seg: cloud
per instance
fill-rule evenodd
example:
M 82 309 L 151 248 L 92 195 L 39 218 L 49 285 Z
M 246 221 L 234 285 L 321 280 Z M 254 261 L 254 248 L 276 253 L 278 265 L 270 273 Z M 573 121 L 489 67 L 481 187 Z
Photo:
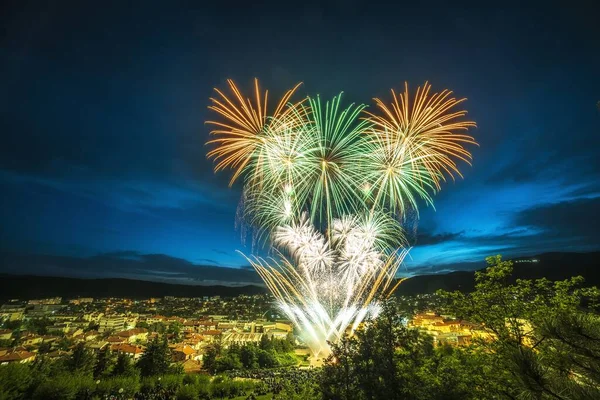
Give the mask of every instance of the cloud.
M 0 181 L 23 185 L 29 187 L 39 186 L 78 197 L 92 200 L 123 211 L 138 211 L 162 209 L 171 210 L 188 209 L 208 205 L 219 208 L 233 208 L 237 202 L 237 194 L 218 191 L 213 191 L 208 187 L 202 187 L 195 182 L 146 180 L 134 179 L 114 179 L 103 177 L 93 177 L 80 174 L 73 174 L 59 178 L 54 178 L 0 170 Z
M 209 264 L 218 265 L 222 265 L 221 263 L 215 260 L 207 258 L 199 258 L 198 261 L 200 262 L 204 262 Z
M 213 249 L 215 248 L 211 249 L 214 253 L 222 255 L 227 255 L 227 256 L 231 255 L 231 252 L 221 250 L 217 249 Z
M 433 234 L 426 232 L 419 232 L 415 245 L 419 245 L 424 246 L 437 244 L 445 242 L 453 241 L 459 239 L 464 234 L 464 230 L 460 232 L 453 233 L 447 232 L 439 234 Z
M 600 197 L 600 180 L 593 182 L 589 182 L 573 187 L 569 195 L 572 199 Z
M 88 258 L 37 254 L 29 254 L 9 252 L 0 252 L 0 271 L 5 273 L 18 274 L 51 275 L 90 278 L 100 278 L 115 277 L 146 280 L 173 283 L 196 284 L 213 284 L 217 282 L 228 285 L 236 285 L 249 284 L 262 285 L 260 278 L 253 270 L 244 268 L 239 269 L 208 265 L 196 264 L 183 259 L 163 254 L 141 254 L 136 251 L 121 251 L 101 254 Z
M 492 231 L 467 231 L 432 234 L 428 232 L 420 234 L 416 244 L 411 253 L 414 259 L 406 262 L 407 270 L 404 274 L 413 275 L 427 273 L 437 273 L 441 269 L 457 270 L 457 262 L 477 262 L 492 254 L 502 254 L 507 257 L 527 256 L 556 251 L 597 251 L 600 247 L 600 231 L 592 221 L 593 216 L 600 214 L 600 197 L 591 197 L 545 204 L 523 209 L 509 216 L 507 224 Z
M 524 210 L 517 214 L 514 221 L 515 225 L 520 226 L 525 226 L 539 229 L 543 231 L 544 235 L 551 236 L 559 236 L 572 239 L 576 238 L 584 243 L 597 243 L 600 238 L 600 231 L 594 222 L 594 217 L 600 213 L 600 197 L 584 198 L 552 204 L 548 204 Z
M 398 276 L 403 277 L 409 277 L 421 275 L 427 275 L 444 274 L 457 271 L 469 271 L 481 269 L 486 265 L 482 258 L 481 261 L 454 263 L 449 263 L 437 265 L 429 265 L 411 266 L 409 261 L 406 266 L 398 271 Z
M 128 258 L 137 258 L 140 254 L 139 252 L 131 250 L 119 250 L 121 251 L 116 251 L 103 253 L 103 257 Z

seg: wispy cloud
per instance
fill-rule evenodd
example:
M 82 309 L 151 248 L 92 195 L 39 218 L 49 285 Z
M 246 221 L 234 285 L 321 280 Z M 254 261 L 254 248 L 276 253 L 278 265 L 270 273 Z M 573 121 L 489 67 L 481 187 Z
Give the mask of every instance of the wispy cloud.
M 164 282 L 203 285 L 212 284 L 243 285 L 249 284 L 262 285 L 260 278 L 252 269 L 236 269 L 219 266 L 192 263 L 186 260 L 162 254 L 143 254 L 133 251 L 118 251 L 85 258 L 36 254 L 5 252 L 0 253 L 1 272 L 15 274 L 53 275 L 92 278 L 116 277 Z

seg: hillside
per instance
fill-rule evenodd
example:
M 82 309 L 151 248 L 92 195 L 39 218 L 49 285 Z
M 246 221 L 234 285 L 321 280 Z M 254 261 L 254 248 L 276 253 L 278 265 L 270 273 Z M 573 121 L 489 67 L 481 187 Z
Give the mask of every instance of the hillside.
M 538 256 L 518 258 L 513 259 L 514 263 L 514 277 L 524 279 L 547 278 L 551 280 L 561 280 L 580 275 L 586 278 L 586 286 L 600 286 L 600 270 L 598 266 L 600 262 L 600 252 L 586 253 L 557 253 L 546 253 Z M 432 293 L 439 289 L 450 291 L 458 290 L 467 292 L 474 289 L 474 271 L 458 271 L 445 274 L 415 276 L 402 283 L 397 290 L 396 295 L 413 295 L 423 293 Z M 532 262 L 522 261 L 535 259 L 539 262 Z
M 105 297 L 124 297 L 137 299 L 155 297 L 171 296 L 184 297 L 220 296 L 229 297 L 243 294 L 250 295 L 267 293 L 264 287 L 250 285 L 246 286 L 221 286 L 179 285 L 147 281 L 112 278 L 102 279 L 84 279 L 61 277 L 4 275 L 0 275 L 2 286 L 0 293 L 0 299 L 3 300 L 16 298 L 21 299 L 30 299 L 60 296 L 65 298 L 88 297 L 100 298 Z

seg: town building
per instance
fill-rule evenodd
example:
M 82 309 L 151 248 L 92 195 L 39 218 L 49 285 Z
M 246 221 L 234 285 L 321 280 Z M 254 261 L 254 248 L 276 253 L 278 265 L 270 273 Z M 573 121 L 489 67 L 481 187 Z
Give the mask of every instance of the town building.
M 130 343 L 141 342 L 146 342 L 148 338 L 148 330 L 144 328 L 133 328 L 135 329 L 130 329 L 122 331 L 115 333 L 115 336 L 122 338 L 126 341 Z
M 122 353 L 127 355 L 135 360 L 139 359 L 144 353 L 144 348 L 141 346 L 132 345 L 127 343 L 122 343 L 118 344 L 114 344 L 110 346 L 110 350 L 118 354 Z
M 27 304 L 30 305 L 56 305 L 61 304 L 62 300 L 62 297 L 54 297 L 52 298 L 29 300 Z
M 109 316 L 103 316 L 99 321 L 99 326 L 98 330 L 101 334 L 106 331 L 122 331 L 127 329 L 127 318 L 122 315 L 111 315 Z
M 5 304 L 0 307 L 0 321 L 16 321 L 23 320 L 25 313 L 25 307 L 19 305 Z
M 12 330 L 8 329 L 0 329 L 0 340 L 10 340 L 12 337 Z
M 26 363 L 34 361 L 36 357 L 35 353 L 24 350 L 15 350 L 0 356 L 0 365 L 5 365 L 11 363 Z

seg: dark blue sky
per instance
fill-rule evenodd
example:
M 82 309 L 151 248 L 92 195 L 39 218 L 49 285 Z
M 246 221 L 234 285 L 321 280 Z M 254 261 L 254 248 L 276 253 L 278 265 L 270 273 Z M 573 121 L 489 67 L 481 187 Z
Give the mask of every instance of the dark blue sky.
M 447 88 L 468 99 L 466 106 L 479 128 L 472 132 L 482 147 L 474 149 L 474 167 L 463 166 L 465 179 L 446 184 L 436 199 L 436 211 L 423 206 L 417 243 L 403 273 L 410 274 L 465 268 L 491 254 L 522 255 L 553 251 L 586 251 L 599 249 L 600 230 L 595 222 L 600 211 L 600 111 L 596 103 L 600 100 L 600 9 L 591 2 L 538 7 L 464 8 L 428 2 L 424 5 L 378 5 L 372 1 L 336 1 L 324 6 L 305 3 L 238 6 L 234 3 L 172 2 L 100 2 L 9 2 L 0 13 L 0 113 L 1 271 L 90 276 L 123 276 L 176 281 L 255 282 L 236 250 L 251 252 L 234 225 L 240 188 L 227 189 L 227 174 L 213 175 L 211 163 L 205 160 L 208 127 L 204 125 L 211 89 L 232 78 L 248 89 L 255 75 L 273 92 L 280 92 L 298 81 L 304 81 L 303 94 L 333 95 L 344 89 L 348 100 L 367 103 L 408 81 L 414 88 L 428 79 L 436 90 Z

